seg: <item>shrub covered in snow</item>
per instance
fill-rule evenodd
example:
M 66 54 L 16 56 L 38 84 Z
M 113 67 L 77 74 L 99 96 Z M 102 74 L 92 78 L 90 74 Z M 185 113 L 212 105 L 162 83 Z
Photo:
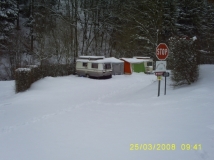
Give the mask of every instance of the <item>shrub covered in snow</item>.
M 16 75 L 15 73 L 16 82 L 15 80 L 16 89 L 16 93 L 27 90 L 30 86 L 32 81 L 31 78 L 31 69 L 29 68 L 19 68 L 15 70 Z
M 198 59 L 198 53 L 196 49 L 195 42 L 195 38 L 194 40 L 187 38 L 173 38 L 175 39 L 170 39 L 170 48 L 169 63 L 168 61 L 169 66 L 172 71 L 172 75 L 171 77 L 174 83 L 173 82 L 173 86 L 176 86 L 186 84 L 190 84 L 196 81 L 197 81 L 199 75 L 198 68 L 197 57 Z
M 17 93 L 23 91 L 27 90 L 31 85 L 31 84 L 40 79 L 49 76 L 55 77 L 59 76 L 63 76 L 72 74 L 73 69 L 72 68 L 72 64 L 50 64 L 48 65 L 44 65 L 40 66 L 34 65 L 30 65 L 26 66 L 29 68 L 19 68 L 15 70 L 15 75 L 16 91 Z
M 40 66 L 41 76 L 41 77 L 52 76 L 52 77 L 63 76 L 72 74 L 73 69 L 71 68 L 73 68 L 72 64 L 47 64 L 49 65 L 44 65 Z
M 28 66 L 31 70 L 31 77 L 30 75 L 31 84 L 36 81 L 42 78 L 41 75 L 41 71 L 39 66 L 37 65 L 28 65 L 27 68 Z

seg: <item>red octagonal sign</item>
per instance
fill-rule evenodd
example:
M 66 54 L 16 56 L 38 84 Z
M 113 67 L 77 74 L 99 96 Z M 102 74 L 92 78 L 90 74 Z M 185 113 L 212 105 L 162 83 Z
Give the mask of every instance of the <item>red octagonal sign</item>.
M 161 43 L 157 46 L 156 51 L 156 57 L 160 60 L 164 60 L 168 57 L 169 51 L 169 50 L 168 46 L 164 43 Z

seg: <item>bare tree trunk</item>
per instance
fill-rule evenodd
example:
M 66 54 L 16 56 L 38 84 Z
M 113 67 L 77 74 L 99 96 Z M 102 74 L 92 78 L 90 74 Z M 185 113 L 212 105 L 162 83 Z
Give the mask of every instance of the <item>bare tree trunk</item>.
M 17 0 L 17 7 L 18 11 L 17 15 L 18 13 L 17 18 L 17 22 L 16 29 L 19 30 L 20 29 L 19 20 L 19 0 Z
M 60 0 L 58 0 L 58 9 L 59 11 L 60 1 Z
M 107 43 L 108 43 L 107 39 L 108 37 L 106 32 L 105 44 L 105 57 L 107 53 L 106 54 L 107 47 Z
M 72 33 L 74 37 L 73 42 L 72 40 L 73 48 L 73 65 L 74 71 L 73 69 L 73 74 L 75 74 L 76 70 L 76 59 L 78 55 L 78 39 L 77 35 L 78 36 L 77 26 L 77 22 L 78 6 L 78 1 L 76 0 L 72 0 L 72 21 L 73 25 L 72 29 Z
M 85 55 L 88 55 L 88 50 L 91 43 L 90 39 L 91 39 L 92 28 L 92 24 L 91 24 L 89 33 L 88 38 L 86 42 L 86 48 L 84 52 Z
M 100 51 L 104 51 L 102 50 L 103 46 L 103 42 L 104 36 L 104 32 L 102 30 L 101 38 L 100 47 Z
M 33 25 L 31 25 L 30 30 L 31 38 L 30 43 L 31 41 L 31 51 L 33 51 Z M 31 0 L 31 14 L 30 17 L 32 21 L 33 19 L 33 10 L 34 0 Z
M 88 28 L 89 14 L 90 13 L 86 12 L 86 6 L 87 8 L 86 3 L 86 2 L 85 0 L 83 5 L 84 11 L 83 10 L 84 14 L 84 20 L 83 24 L 85 25 L 82 25 L 83 31 L 82 44 L 81 55 L 85 54 L 84 53 L 85 42 L 87 39 L 87 32 Z
M 76 58 L 78 55 L 78 34 L 77 25 L 78 21 L 77 17 L 78 13 L 78 2 L 79 1 L 75 0 L 75 54 L 74 59 L 76 63 Z
M 73 53 L 74 55 L 74 26 L 73 28 L 74 20 L 74 15 L 73 4 L 73 0 L 68 0 L 67 3 L 68 1 L 67 6 L 67 11 L 68 21 L 73 25 L 70 25 L 70 45 L 68 41 L 67 45 L 68 44 L 67 46 L 68 50 L 67 52 L 72 54 L 70 54 L 70 57 Z M 68 57 L 67 58 L 68 60 Z
M 158 7 L 160 7 L 160 9 L 158 15 L 159 18 L 157 20 L 158 29 L 157 34 L 157 41 L 156 44 L 157 42 L 156 46 L 160 43 L 161 43 L 163 39 L 162 32 L 163 17 L 163 4 L 162 0 L 158 0 L 158 5 L 159 3 Z

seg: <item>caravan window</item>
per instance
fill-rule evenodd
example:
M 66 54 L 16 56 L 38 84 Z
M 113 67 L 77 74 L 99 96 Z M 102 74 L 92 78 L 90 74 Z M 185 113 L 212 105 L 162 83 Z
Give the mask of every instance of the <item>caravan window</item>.
M 147 62 L 147 66 L 153 66 L 152 63 L 153 62 Z
M 98 63 L 92 63 L 92 68 L 98 68 Z
M 103 65 L 103 69 L 111 69 L 111 64 L 110 63 L 106 63 Z
M 85 67 L 87 67 L 87 63 L 83 62 L 82 65 Z

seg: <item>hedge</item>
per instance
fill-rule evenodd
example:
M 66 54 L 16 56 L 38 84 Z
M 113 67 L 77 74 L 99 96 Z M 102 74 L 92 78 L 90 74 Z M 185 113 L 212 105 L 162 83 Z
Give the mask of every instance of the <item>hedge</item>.
M 19 68 L 15 70 L 15 79 L 16 93 L 27 90 L 30 86 L 32 81 L 31 78 L 31 69 L 29 68 Z
M 35 65 L 31 65 L 25 66 L 28 68 L 19 68 L 15 70 L 15 77 L 16 89 L 16 93 L 24 91 L 30 88 L 31 84 L 40 79 L 49 76 L 55 77 L 60 76 L 64 76 L 72 74 L 73 70 L 72 68 L 73 68 L 72 64 L 51 64 L 49 65 L 45 65 L 39 66 Z

